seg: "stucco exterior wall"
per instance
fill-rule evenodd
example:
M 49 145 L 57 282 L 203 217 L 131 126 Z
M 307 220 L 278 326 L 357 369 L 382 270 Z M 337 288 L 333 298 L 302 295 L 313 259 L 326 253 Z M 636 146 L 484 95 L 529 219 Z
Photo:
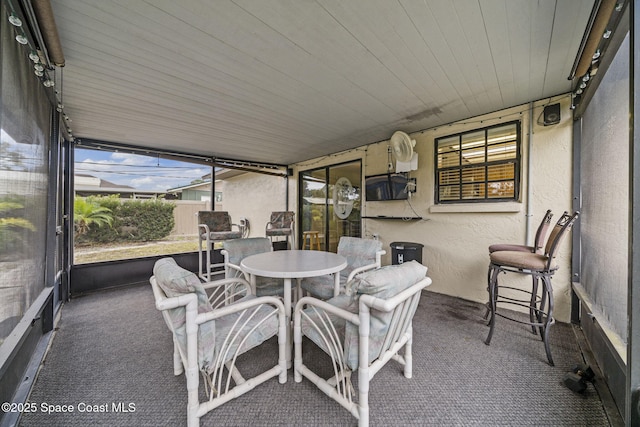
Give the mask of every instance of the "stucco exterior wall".
M 253 173 L 247 173 L 226 179 L 220 183 L 216 183 L 216 191 L 220 185 L 223 196 L 221 209 L 229 212 L 233 223 L 238 224 L 241 218 L 248 218 L 250 225 L 250 233 L 248 237 L 265 237 L 265 225 L 269 220 L 272 211 L 286 211 L 286 188 L 287 178 Z M 290 204 L 290 211 L 295 206 Z
M 429 290 L 478 302 L 485 302 L 487 298 L 486 281 L 489 258 L 487 248 L 490 244 L 503 242 L 524 244 L 527 233 L 527 220 L 530 219 L 530 235 L 532 240 L 539 222 L 547 209 L 553 209 L 555 222 L 565 210 L 571 211 L 572 145 L 572 128 L 569 96 L 535 102 L 533 106 L 533 128 L 531 154 L 528 150 L 529 132 L 529 104 L 447 125 L 410 134 L 416 141 L 415 149 L 419 156 L 418 169 L 410 174 L 417 179 L 417 191 L 409 201 L 366 202 L 363 206 L 362 216 L 386 215 L 403 217 L 420 216 L 425 220 L 417 221 L 362 219 L 363 238 L 378 235 L 387 251 L 382 264 L 391 264 L 391 242 L 399 241 L 423 243 L 423 264 L 429 267 L 429 276 L 434 280 Z M 434 139 L 440 137 L 506 122 L 520 119 L 522 134 L 522 158 L 520 198 L 519 202 L 446 205 L 434 205 Z M 299 171 L 356 159 L 363 160 L 363 175 L 386 173 L 388 160 L 387 150 L 388 140 L 356 149 L 296 164 L 290 185 L 294 185 Z M 553 279 L 555 302 L 555 316 L 558 321 L 568 322 L 570 318 L 570 240 L 569 235 L 561 247 L 558 259 L 560 268 Z M 561 123 L 545 127 L 538 123 L 544 106 L 557 102 L 561 104 Z M 509 274 L 500 278 L 528 288 L 531 280 Z M 296 190 L 290 189 L 290 206 L 294 207 Z M 527 199 L 527 185 L 531 185 L 531 200 Z M 529 156 L 531 165 L 530 176 L 528 168 Z

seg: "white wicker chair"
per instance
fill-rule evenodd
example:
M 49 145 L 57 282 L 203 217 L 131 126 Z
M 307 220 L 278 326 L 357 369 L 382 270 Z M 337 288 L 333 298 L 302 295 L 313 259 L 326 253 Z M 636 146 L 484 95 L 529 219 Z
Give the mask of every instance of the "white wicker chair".
M 297 303 L 294 314 L 294 343 L 295 349 L 294 368 L 295 382 L 301 382 L 303 376 L 311 381 L 328 396 L 335 400 L 359 420 L 359 426 L 369 426 L 368 392 L 370 380 L 392 358 L 404 365 L 404 376 L 410 379 L 412 375 L 412 320 L 418 305 L 422 290 L 432 282 L 426 275 L 427 268 L 414 261 L 399 265 L 389 266 L 361 274 L 347 284 L 346 293 L 325 301 L 310 297 L 304 297 Z M 303 364 L 303 336 L 307 337 L 331 357 L 333 377 L 326 379 L 321 377 Z M 350 379 L 352 371 L 358 369 L 358 395 L 357 402 Z M 404 358 L 398 354 L 404 345 Z
M 249 284 L 243 278 L 223 279 L 201 284 L 196 275 L 178 266 L 172 258 L 164 258 L 156 262 L 150 282 L 153 290 L 157 309 L 161 310 L 166 323 L 173 335 L 174 347 L 174 374 L 179 375 L 185 372 L 188 392 L 187 423 L 190 427 L 199 425 L 200 417 L 226 402 L 251 390 L 256 386 L 276 376 L 283 385 L 287 379 L 285 343 L 286 337 L 285 307 L 277 297 L 255 297 L 251 293 Z M 236 367 L 239 356 L 277 334 L 278 347 L 277 364 L 250 379 L 244 379 Z M 200 374 L 204 381 L 204 389 L 208 399 L 203 402 L 199 402 Z
M 382 244 L 379 240 L 342 236 L 338 244 L 337 253 L 345 257 L 348 263 L 347 268 L 340 272 L 340 287 L 336 289 L 334 279 L 332 275 L 319 276 L 302 279 L 300 283 L 301 292 L 305 292 L 315 297 L 325 300 L 336 296 L 343 290 L 346 283 L 354 278 L 357 274 L 381 267 L 381 257 L 387 252 L 382 249 Z
M 243 271 L 240 264 L 244 258 L 253 255 L 273 251 L 271 239 L 264 237 L 254 237 L 252 238 L 238 239 L 225 241 L 221 253 L 224 258 L 225 278 L 241 277 L 251 282 L 252 289 L 252 293 L 257 296 L 278 296 L 282 297 L 284 294 L 284 279 L 251 276 Z

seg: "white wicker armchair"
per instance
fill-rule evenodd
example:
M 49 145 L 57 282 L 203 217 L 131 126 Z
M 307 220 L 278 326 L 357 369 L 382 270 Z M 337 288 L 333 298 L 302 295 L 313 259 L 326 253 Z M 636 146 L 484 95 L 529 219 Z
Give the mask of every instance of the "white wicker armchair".
M 285 383 L 287 378 L 285 345 L 286 327 L 284 306 L 277 297 L 256 297 L 251 294 L 250 285 L 242 278 L 223 279 L 201 284 L 196 275 L 178 266 L 172 258 L 163 258 L 156 262 L 150 282 L 153 290 L 157 309 L 161 310 L 166 323 L 173 335 L 174 374 L 179 375 L 185 372 L 188 392 L 187 423 L 190 427 L 199 425 L 200 417 L 224 403 L 245 393 L 271 378 L 278 376 L 280 383 Z M 250 379 L 243 378 L 236 366 L 239 356 L 276 335 L 278 336 L 278 355 L 273 358 L 278 360 L 272 367 Z M 203 379 L 207 401 L 199 402 L 200 374 Z
M 381 267 L 381 257 L 387 252 L 382 249 L 382 244 L 379 240 L 342 236 L 339 241 L 337 253 L 345 257 L 348 264 L 346 268 L 340 272 L 340 280 L 339 287 L 336 287 L 334 279 L 331 275 L 313 277 L 302 279 L 300 286 L 301 293 L 305 292 L 315 297 L 325 300 L 335 296 L 344 291 L 345 284 L 352 279 L 358 274 Z
M 225 278 L 241 277 L 250 282 L 252 289 L 252 293 L 257 296 L 284 296 L 284 280 L 280 279 L 256 276 L 252 276 L 244 272 L 240 266 L 243 259 L 249 256 L 273 251 L 271 239 L 264 237 L 253 237 L 226 241 L 221 252 L 224 258 Z
M 369 382 L 388 361 L 393 359 L 404 365 L 404 376 L 410 379 L 412 375 L 412 320 L 419 303 L 421 291 L 432 282 L 426 275 L 427 268 L 414 261 L 399 265 L 389 266 L 361 274 L 347 284 L 345 293 L 326 301 L 304 296 L 297 304 L 294 313 L 294 377 L 296 382 L 301 382 L 303 376 L 311 381 L 328 396 L 335 400 L 359 420 L 359 426 L 369 426 L 369 409 L 368 400 Z M 326 379 L 321 377 L 303 363 L 303 335 L 308 338 L 331 357 L 333 377 Z M 350 380 L 351 372 L 358 369 L 358 396 L 357 400 Z M 404 357 L 397 353 L 405 347 Z

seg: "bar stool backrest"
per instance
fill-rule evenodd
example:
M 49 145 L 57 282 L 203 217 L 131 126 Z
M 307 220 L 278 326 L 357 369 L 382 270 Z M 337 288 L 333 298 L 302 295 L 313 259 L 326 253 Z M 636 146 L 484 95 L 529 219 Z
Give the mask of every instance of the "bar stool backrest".
M 545 248 L 545 242 L 553 215 L 550 210 L 547 210 L 545 215 L 538 228 L 535 236 L 534 249 L 534 253 L 542 253 Z
M 547 241 L 545 248 L 545 254 L 547 257 L 547 268 L 549 269 L 554 258 L 556 257 L 558 248 L 564 239 L 567 233 L 572 227 L 579 215 L 579 210 L 572 214 L 565 211 L 553 228 Z
M 210 232 L 218 232 L 231 231 L 232 227 L 231 218 L 228 212 L 224 211 L 198 211 L 198 220 L 199 224 L 204 224 L 208 226 Z

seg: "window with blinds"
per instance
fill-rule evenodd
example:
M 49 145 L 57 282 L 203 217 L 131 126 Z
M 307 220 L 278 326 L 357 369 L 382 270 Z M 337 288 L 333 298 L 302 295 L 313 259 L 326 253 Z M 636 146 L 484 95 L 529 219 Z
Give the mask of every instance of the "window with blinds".
M 435 165 L 435 199 L 436 203 L 445 203 L 511 201 L 518 200 L 519 189 L 521 133 L 519 120 L 507 123 L 443 137 L 435 139 Z

